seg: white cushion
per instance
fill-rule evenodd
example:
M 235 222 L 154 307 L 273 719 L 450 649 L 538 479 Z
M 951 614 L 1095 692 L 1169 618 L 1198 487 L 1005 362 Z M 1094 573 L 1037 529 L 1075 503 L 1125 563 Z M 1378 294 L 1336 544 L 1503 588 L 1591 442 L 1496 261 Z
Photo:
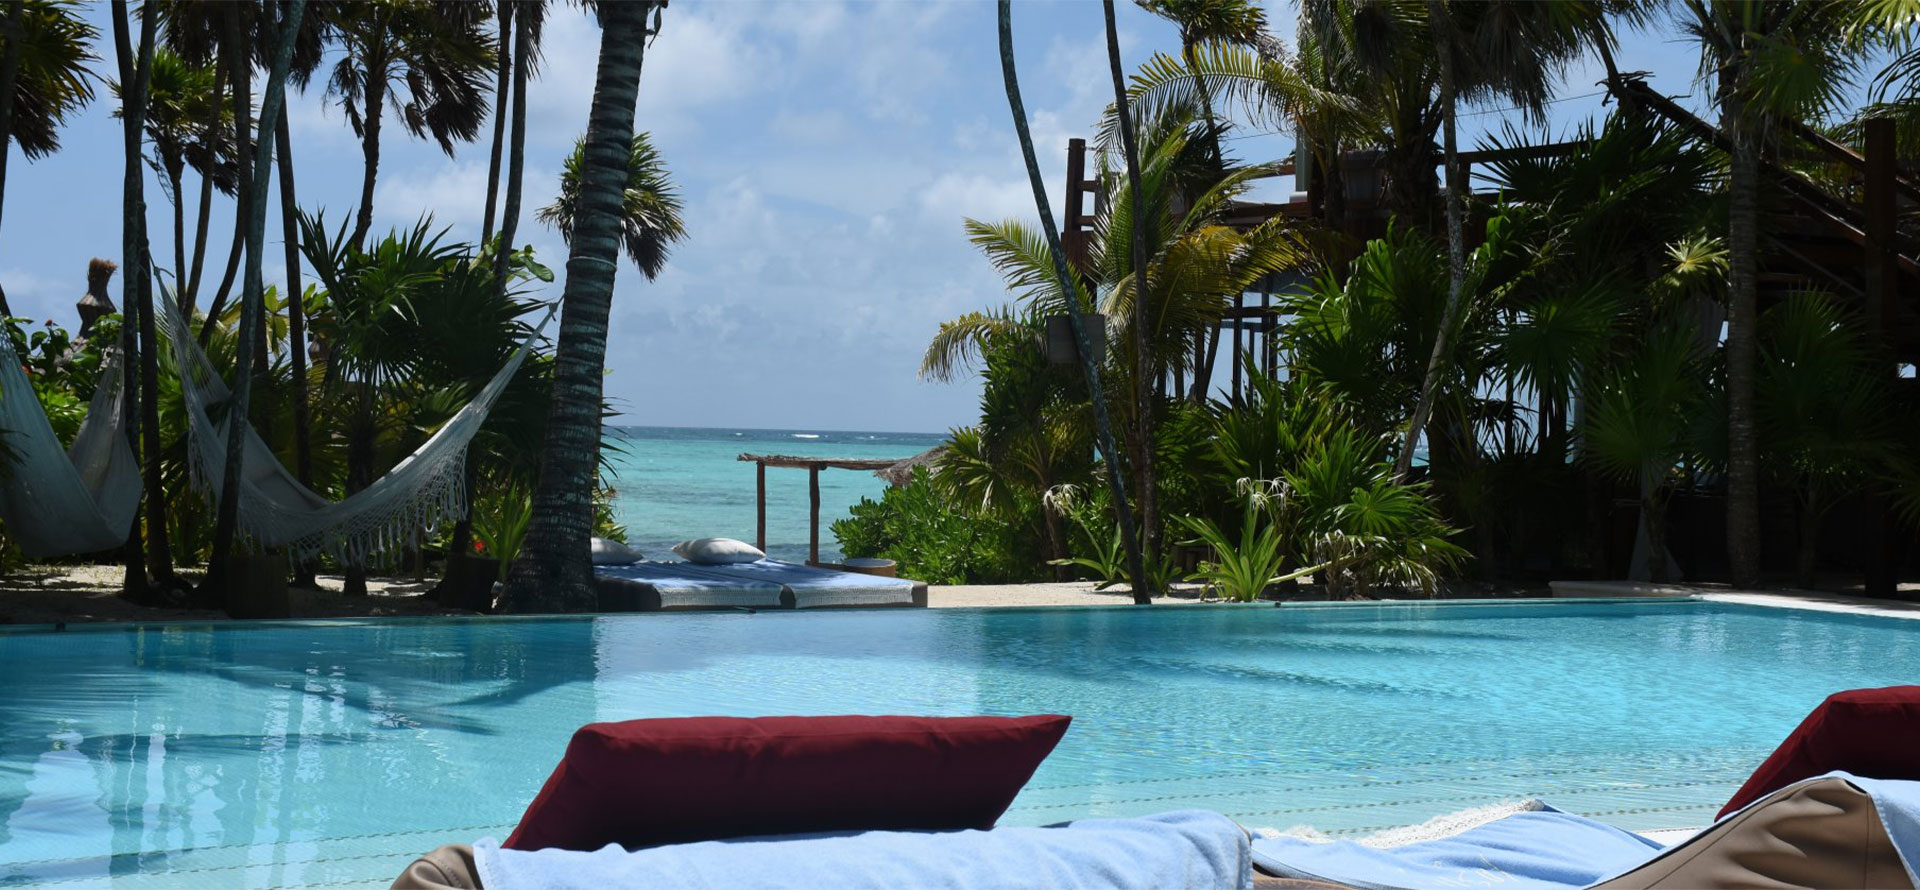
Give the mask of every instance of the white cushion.
M 726 538 L 702 538 L 683 542 L 674 546 L 671 551 L 690 562 L 701 564 L 718 565 L 754 562 L 765 558 L 764 552 L 744 542 Z
M 643 558 L 641 553 L 623 542 L 594 536 L 591 540 L 591 560 L 593 565 L 626 565 L 638 562 Z

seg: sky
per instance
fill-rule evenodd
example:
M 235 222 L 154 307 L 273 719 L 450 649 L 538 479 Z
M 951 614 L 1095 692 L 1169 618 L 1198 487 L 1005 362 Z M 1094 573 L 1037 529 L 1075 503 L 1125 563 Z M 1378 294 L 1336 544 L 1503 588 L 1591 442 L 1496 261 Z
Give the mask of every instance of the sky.
M 650 133 L 685 201 L 687 235 L 657 280 L 649 282 L 624 260 L 617 276 L 605 388 L 624 425 L 938 432 L 977 418 L 978 380 L 932 383 L 916 375 L 923 351 L 941 321 L 1008 300 L 997 275 L 965 240 L 963 219 L 1034 218 L 1035 210 L 1001 82 L 994 3 L 985 0 L 678 0 L 665 13 L 662 33 L 647 54 L 636 126 Z M 10 158 L 0 250 L 0 281 L 16 314 L 73 325 L 90 257 L 120 258 L 122 149 L 112 94 L 102 83 L 95 101 L 62 132 L 62 151 L 34 162 Z M 1015 43 L 1025 103 L 1053 205 L 1060 212 L 1067 139 L 1090 136 L 1112 95 L 1100 5 L 1086 0 L 1014 4 Z M 566 247 L 532 212 L 553 200 L 562 161 L 586 126 L 599 38 L 598 27 L 576 6 L 555 3 L 545 34 L 543 65 L 528 94 L 526 209 L 517 238 L 562 274 Z M 389 113 L 374 204 L 376 234 L 430 216 L 456 240 L 478 239 L 484 209 L 490 128 L 450 158 L 431 142 L 412 139 Z M 360 147 L 318 76 L 309 91 L 289 95 L 298 194 L 303 209 L 340 221 L 356 210 L 362 171 Z M 1649 70 L 1655 87 L 1701 110 L 1695 46 L 1662 25 L 1623 37 L 1616 57 L 1622 70 Z M 1548 127 L 1555 134 L 1602 113 L 1599 62 L 1587 59 L 1566 72 Z M 1175 26 L 1122 1 L 1117 30 L 1128 70 L 1179 45 Z M 168 200 L 151 174 L 147 188 L 154 261 L 172 265 Z M 1272 160 L 1292 152 L 1291 136 L 1242 131 L 1231 148 L 1244 161 Z M 1478 108 L 1461 122 L 1463 147 L 1516 118 L 1498 108 Z M 218 279 L 230 234 L 231 206 L 217 199 L 207 276 Z M 265 274 L 269 283 L 285 279 L 277 211 L 270 214 Z M 1268 3 L 1275 34 L 1290 44 L 1295 6 Z M 86 9 L 102 33 L 96 55 L 113 57 L 106 3 Z M 560 281 L 537 295 L 558 299 Z

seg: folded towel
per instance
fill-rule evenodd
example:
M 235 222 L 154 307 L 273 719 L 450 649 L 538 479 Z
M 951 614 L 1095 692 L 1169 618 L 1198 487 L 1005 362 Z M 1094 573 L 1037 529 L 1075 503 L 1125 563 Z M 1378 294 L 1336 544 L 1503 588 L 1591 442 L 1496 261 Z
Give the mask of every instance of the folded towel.
M 1250 890 L 1252 877 L 1248 836 L 1224 815 L 1200 811 L 1182 811 L 1135 819 L 1093 819 L 1047 828 L 1000 828 L 989 831 L 923 832 L 873 832 L 700 842 L 629 851 L 612 844 L 594 852 L 502 850 L 492 838 L 474 844 L 476 866 L 486 890 L 597 890 L 609 887 L 643 887 L 653 890 L 897 890 L 904 887 L 953 890 Z

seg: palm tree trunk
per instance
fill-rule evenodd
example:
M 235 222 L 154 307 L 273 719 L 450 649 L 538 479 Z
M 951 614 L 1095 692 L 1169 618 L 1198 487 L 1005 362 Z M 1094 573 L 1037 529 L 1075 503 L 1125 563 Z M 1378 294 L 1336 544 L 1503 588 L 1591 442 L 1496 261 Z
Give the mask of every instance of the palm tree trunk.
M 512 101 L 511 156 L 507 162 L 508 176 L 505 205 L 495 260 L 495 284 L 498 294 L 504 295 L 508 284 L 509 256 L 512 250 L 522 203 L 525 144 L 526 84 L 531 55 L 531 22 L 524 16 L 515 23 L 514 65 L 511 86 Z M 451 543 L 452 553 L 464 555 L 469 552 L 472 532 L 471 511 L 474 495 L 475 468 L 471 451 L 464 482 L 466 510 L 455 526 Z
M 1464 207 L 1458 160 L 1455 113 L 1457 100 L 1452 52 L 1451 26 L 1444 0 L 1426 0 L 1439 75 L 1445 174 L 1445 206 L 1448 234 L 1449 272 L 1448 299 L 1436 331 L 1432 350 L 1411 420 L 1395 465 L 1395 479 L 1404 480 L 1410 472 L 1416 444 L 1432 412 L 1434 396 L 1443 367 L 1447 360 L 1450 335 L 1460 308 L 1464 279 Z
M 143 133 L 154 44 L 153 16 L 143 16 L 138 56 L 131 46 L 127 0 L 113 0 L 111 11 L 120 82 L 126 85 L 123 119 L 124 158 L 122 254 L 125 266 L 122 303 L 130 312 L 138 307 L 143 286 L 151 294 L 144 193 Z M 128 446 L 138 455 L 140 448 L 138 398 L 142 391 L 140 376 L 146 362 L 139 352 L 132 325 L 122 325 L 121 336 L 125 388 L 122 402 Z M 148 585 L 140 516 L 133 517 L 124 551 L 123 595 L 137 600 L 145 597 Z M 157 462 L 157 452 L 148 453 Z
M 369 59 L 363 118 L 362 147 L 364 166 L 361 196 L 351 243 L 357 246 L 363 245 L 372 225 L 374 192 L 377 178 L 380 156 L 380 132 L 387 85 L 384 73 L 385 64 L 383 59 Z
M 186 265 L 184 222 L 184 197 L 181 192 L 184 178 L 184 161 L 176 158 L 167 160 L 167 172 L 171 195 L 173 233 L 174 287 L 176 299 L 184 285 Z
M 497 6 L 497 31 L 500 47 L 498 58 L 493 127 L 489 165 L 488 186 L 483 221 L 482 244 L 490 240 L 494 233 L 495 212 L 499 189 L 506 130 L 506 104 L 512 92 L 515 53 L 509 50 L 507 37 L 514 25 L 514 0 L 500 0 Z
M 999 46 L 1006 92 L 1041 223 L 1055 267 L 1056 276 L 1066 300 L 1088 385 L 1096 424 L 1097 442 L 1104 458 L 1108 485 L 1113 497 L 1116 522 L 1127 550 L 1129 577 L 1138 603 L 1147 587 L 1140 541 L 1125 493 L 1125 487 L 1100 378 L 1099 357 L 1093 354 L 1072 272 L 1068 266 L 1033 145 L 1028 119 L 1020 93 L 1013 47 L 1010 0 L 998 0 Z
M 1158 510 L 1153 460 L 1153 405 L 1150 375 L 1148 284 L 1147 222 L 1140 182 L 1138 153 L 1118 41 L 1113 0 L 1102 1 L 1110 70 L 1129 185 L 1132 212 L 1131 255 L 1134 277 L 1133 326 L 1135 355 L 1134 384 L 1133 464 L 1142 506 L 1143 541 L 1142 558 L 1147 559 L 1158 553 Z M 1155 593 L 1151 580 L 1136 572 L 1133 596 L 1136 604 L 1150 604 Z
M 210 101 L 205 140 L 209 148 L 209 169 L 200 171 L 201 175 L 194 248 L 190 273 L 176 296 L 183 317 L 190 318 L 201 282 L 210 225 L 210 217 L 214 179 L 211 168 L 218 160 L 210 147 L 217 144 L 220 111 L 223 106 L 226 92 L 226 66 L 215 64 L 213 94 Z
M 374 440 L 377 433 L 374 415 L 375 384 L 369 380 L 358 384 L 354 413 L 348 429 L 347 475 L 345 489 L 349 496 L 364 490 L 373 481 Z M 367 566 L 361 562 L 348 564 L 344 568 L 343 596 L 367 596 Z
M 5 40 L 4 56 L 0 56 L 0 210 L 4 210 L 4 192 L 8 157 L 10 153 L 12 113 L 21 54 L 20 39 L 24 0 L 7 0 L 7 9 L 4 21 L 0 21 L 0 38 Z M 4 292 L 0 292 L 0 318 L 11 317 L 12 312 L 4 296 Z
M 1799 510 L 1800 527 L 1796 563 L 1796 585 L 1802 589 L 1813 589 L 1816 579 L 1818 541 L 1823 513 L 1812 494 L 1806 494 L 1800 499 Z
M 1728 421 L 1727 434 L 1727 556 L 1732 583 L 1737 587 L 1753 587 L 1759 580 L 1758 462 L 1754 420 L 1757 322 L 1757 259 L 1759 144 L 1733 90 L 1724 89 L 1724 128 L 1732 141 L 1729 190 L 1728 277 L 1729 288 L 1726 348 Z
M 253 377 L 253 341 L 263 336 L 264 283 L 262 274 L 266 201 L 254 201 L 247 204 L 246 232 L 247 260 L 241 302 L 240 336 L 232 396 L 227 419 L 227 451 L 210 563 L 202 595 L 221 605 L 231 601 L 229 563 L 237 530 L 239 483 Z M 275 121 L 283 110 L 285 82 L 294 42 L 305 7 L 305 0 L 291 0 L 284 21 L 280 22 L 276 35 L 278 42 L 262 97 L 261 121 Z M 242 168 L 251 181 L 246 183 L 250 194 L 264 195 L 272 171 L 274 140 L 263 135 L 255 141 L 255 156 Z M 245 81 L 236 77 L 236 114 L 241 119 L 242 135 L 251 130 L 250 99 Z M 229 21 L 229 33 L 238 36 L 238 16 Z M 244 149 L 247 139 L 243 136 L 238 143 Z
M 302 299 L 304 291 L 300 278 L 301 256 L 299 245 L 301 237 L 297 216 L 298 209 L 288 113 L 283 106 L 275 125 L 276 159 L 287 283 L 288 343 L 293 393 L 292 416 L 296 478 L 304 485 L 312 487 L 311 429 L 305 308 Z M 312 561 L 303 561 L 291 566 L 296 587 L 315 587 L 315 570 Z
M 495 258 L 496 286 L 503 295 L 507 286 L 508 258 L 513 246 L 522 205 L 526 123 L 526 88 L 530 65 L 532 24 L 529 17 L 522 16 L 515 24 L 514 62 L 512 84 L 512 119 L 510 141 L 511 156 L 507 166 L 507 179 L 500 231 L 501 246 Z
M 568 259 L 546 437 L 529 525 L 520 554 L 511 567 L 501 602 L 504 611 L 589 611 L 597 606 L 588 545 L 593 525 L 593 497 L 602 429 L 602 390 L 608 319 L 618 263 L 620 218 L 631 149 L 639 78 L 646 46 L 647 19 L 653 3 L 605 3 L 598 8 L 602 35 L 594 95 L 584 149 L 585 163 Z
M 229 5 L 226 20 L 225 52 L 230 68 L 230 78 L 235 107 L 233 126 L 236 164 L 235 213 L 233 236 L 224 273 L 210 305 L 198 339 L 203 347 L 208 343 L 240 272 L 254 199 L 252 159 L 247 150 L 252 137 L 251 80 L 252 66 L 249 45 L 241 19 L 240 5 Z

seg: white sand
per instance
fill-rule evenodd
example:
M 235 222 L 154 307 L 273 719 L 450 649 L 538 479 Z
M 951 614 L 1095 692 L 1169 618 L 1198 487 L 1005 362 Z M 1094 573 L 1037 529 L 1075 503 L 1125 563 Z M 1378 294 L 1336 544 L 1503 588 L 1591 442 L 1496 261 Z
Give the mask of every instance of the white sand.
M 928 606 L 935 608 L 1034 606 L 1114 606 L 1132 604 L 1132 597 L 1128 587 L 1123 585 L 1095 592 L 1095 582 L 1077 582 L 983 585 L 930 586 Z M 1164 596 L 1153 599 L 1155 604 L 1194 604 L 1198 602 L 1198 588 L 1190 585 L 1181 585 L 1175 596 Z

